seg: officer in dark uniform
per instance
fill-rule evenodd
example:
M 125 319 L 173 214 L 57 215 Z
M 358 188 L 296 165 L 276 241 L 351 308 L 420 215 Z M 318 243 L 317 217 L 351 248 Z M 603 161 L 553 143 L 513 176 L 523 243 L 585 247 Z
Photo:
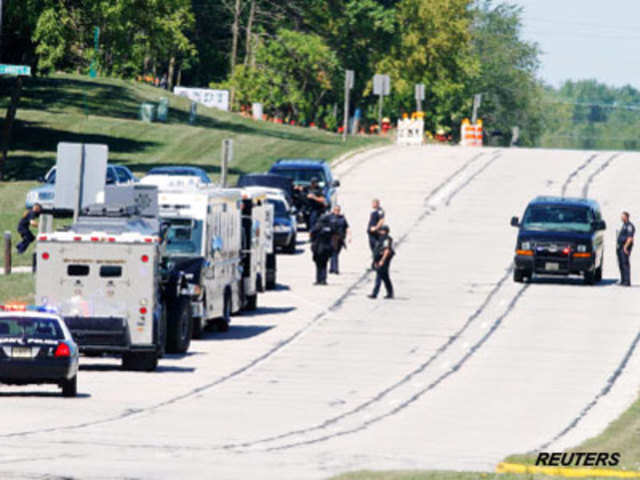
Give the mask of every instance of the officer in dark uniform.
M 346 242 L 351 242 L 351 234 L 348 222 L 345 217 L 341 212 L 341 208 L 339 205 L 335 205 L 332 211 L 329 215 L 329 221 L 331 222 L 333 233 L 331 242 L 332 246 L 332 252 L 330 262 L 330 268 L 329 272 L 335 274 L 339 274 L 339 262 L 338 258 L 342 248 L 346 248 Z
M 367 232 L 369 240 L 369 244 L 372 254 L 374 254 L 377 246 L 378 240 L 379 235 L 378 234 L 380 227 L 384 224 L 384 220 L 385 214 L 383 209 L 381 208 L 379 199 L 372 199 L 372 210 L 370 214 Z
M 311 178 L 309 189 L 307 195 L 307 199 L 310 204 L 309 231 L 313 228 L 318 218 L 323 214 L 327 207 L 327 202 L 322 189 L 319 184 L 319 179 L 316 177 Z
M 37 227 L 38 225 L 36 218 L 38 218 L 41 212 L 41 205 L 37 203 L 30 209 L 25 211 L 17 226 L 17 231 L 23 239 L 18 243 L 16 247 L 19 254 L 24 253 L 32 242 L 35 240 L 35 236 L 30 232 L 30 227 Z
M 620 273 L 620 285 L 625 286 L 630 286 L 630 255 L 633 245 L 635 230 L 635 226 L 630 221 L 630 214 L 624 210 L 621 215 L 621 219 L 623 223 L 617 235 L 617 254 Z
M 333 234 L 332 226 L 329 215 L 322 215 L 315 223 L 313 228 L 310 233 L 311 244 L 311 248 L 313 256 L 313 260 L 316 266 L 316 280 L 314 285 L 327 285 L 327 264 L 332 253 L 331 241 Z
M 385 298 L 390 299 L 394 298 L 393 286 L 389 275 L 390 263 L 395 253 L 393 247 L 393 240 L 389 235 L 390 228 L 386 225 L 382 225 L 377 229 L 380 235 L 374 255 L 374 261 L 373 266 L 376 271 L 376 277 L 373 291 L 368 298 L 376 299 L 379 292 L 381 283 L 384 283 L 387 294 Z

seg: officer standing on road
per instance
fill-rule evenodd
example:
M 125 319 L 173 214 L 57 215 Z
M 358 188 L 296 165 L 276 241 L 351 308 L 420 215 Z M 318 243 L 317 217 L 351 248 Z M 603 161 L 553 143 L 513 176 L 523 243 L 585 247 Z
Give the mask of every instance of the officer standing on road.
M 316 266 L 316 280 L 314 285 L 327 285 L 327 264 L 332 253 L 331 241 L 333 234 L 332 226 L 329 215 L 322 215 L 315 223 L 313 228 L 310 233 L 311 244 L 311 248 L 313 256 L 313 260 Z
M 329 220 L 332 226 L 333 233 L 331 241 L 332 251 L 330 262 L 330 273 L 339 274 L 339 255 L 343 247 L 346 248 L 346 242 L 351 242 L 351 233 L 348 222 L 345 217 L 341 212 L 341 207 L 338 205 L 334 205 L 331 215 L 329 213 Z
M 319 184 L 319 179 L 316 177 L 312 177 L 310 183 L 309 192 L 308 190 L 307 198 L 310 203 L 309 231 L 312 230 L 317 220 L 324 212 L 327 206 L 327 201 Z
M 624 210 L 621 215 L 621 219 L 623 223 L 617 235 L 617 255 L 621 278 L 620 281 L 620 285 L 625 286 L 630 286 L 630 255 L 633 245 L 635 230 L 635 226 L 630 221 L 630 214 Z
M 41 214 L 41 205 L 37 203 L 30 209 L 25 211 L 17 226 L 17 231 L 23 239 L 18 243 L 16 247 L 19 254 L 24 253 L 32 242 L 35 240 L 35 236 L 30 232 L 30 227 L 37 227 L 38 223 L 36 219 Z
M 374 256 L 374 261 L 373 265 L 376 272 L 376 277 L 373 291 L 368 298 L 376 299 L 379 292 L 381 283 L 384 283 L 387 294 L 384 298 L 389 299 L 394 298 L 393 286 L 389 274 L 390 264 L 392 259 L 395 254 L 393 247 L 393 240 L 389 235 L 390 228 L 386 225 L 382 225 L 378 229 L 380 236 Z
M 379 235 L 378 234 L 380 227 L 384 224 L 384 220 L 385 214 L 383 209 L 381 208 L 379 199 L 376 198 L 372 200 L 372 210 L 370 214 L 367 232 L 369 240 L 369 244 L 372 254 L 374 254 L 377 246 L 378 240 Z

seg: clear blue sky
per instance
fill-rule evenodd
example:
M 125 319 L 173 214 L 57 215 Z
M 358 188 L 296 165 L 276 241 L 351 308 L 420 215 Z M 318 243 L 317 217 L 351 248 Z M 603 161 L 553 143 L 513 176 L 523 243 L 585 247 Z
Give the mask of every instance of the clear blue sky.
M 579 79 L 594 78 L 602 82 L 617 86 L 630 84 L 640 89 L 640 0 L 510 0 L 510 2 L 524 7 L 523 22 L 524 26 L 523 35 L 525 39 L 535 41 L 539 44 L 542 50 L 540 76 L 543 80 L 555 86 L 568 79 Z

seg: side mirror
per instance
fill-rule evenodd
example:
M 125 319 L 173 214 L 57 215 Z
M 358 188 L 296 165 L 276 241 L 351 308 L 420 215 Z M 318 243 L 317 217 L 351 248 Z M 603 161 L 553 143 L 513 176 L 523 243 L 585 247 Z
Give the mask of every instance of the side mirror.
M 161 241 L 164 241 L 165 238 L 170 225 L 166 222 L 162 222 L 161 226 L 160 227 L 160 235 Z
M 45 179 L 44 176 L 39 176 L 37 179 L 38 182 L 41 183 L 45 183 Z
M 335 180 L 332 182 L 332 186 L 338 188 L 336 187 L 340 187 L 340 182 L 339 180 Z
M 515 216 L 511 218 L 510 225 L 513 227 L 518 227 L 520 226 L 519 222 L 519 218 L 516 216 Z
M 600 220 L 592 222 L 592 226 L 595 231 L 607 230 L 606 229 L 606 222 L 603 220 Z
M 221 252 L 222 248 L 222 240 L 220 237 L 216 236 L 211 239 L 211 254 L 214 255 L 217 253 Z

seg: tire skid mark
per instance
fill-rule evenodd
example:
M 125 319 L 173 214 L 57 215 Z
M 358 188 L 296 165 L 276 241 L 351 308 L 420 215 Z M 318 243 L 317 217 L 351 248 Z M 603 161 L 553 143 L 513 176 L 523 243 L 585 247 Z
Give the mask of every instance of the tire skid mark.
M 595 407 L 599 400 L 608 394 L 617 380 L 623 372 L 635 350 L 640 342 L 640 332 L 638 332 L 628 349 L 626 351 L 621 361 L 606 381 L 605 385 L 602 388 L 594 397 L 578 414 L 568 425 L 550 440 L 546 442 L 532 452 L 531 453 L 543 450 L 547 448 L 575 428 L 588 413 Z
M 564 197 L 566 196 L 566 192 L 568 188 L 572 181 L 576 178 L 579 173 L 583 170 L 593 161 L 597 158 L 598 154 L 593 154 L 587 158 L 585 162 L 581 163 L 577 168 L 570 173 L 565 181 L 562 186 L 561 191 L 561 196 Z
M 479 175 L 483 172 L 493 163 L 501 156 L 501 152 L 497 152 L 494 156 L 475 172 L 464 182 L 455 189 L 447 198 L 445 202 L 445 206 L 449 206 L 453 198 Z
M 315 444 L 327 441 L 331 439 L 356 433 L 366 429 L 372 425 L 396 414 L 405 409 L 418 400 L 425 394 L 434 389 L 441 383 L 460 369 L 483 345 L 498 329 L 504 320 L 514 309 L 518 301 L 530 286 L 530 283 L 522 286 L 511 300 L 503 313 L 497 317 L 489 329 L 466 353 L 463 357 L 444 373 L 426 387 L 416 392 L 410 397 L 392 409 L 384 413 L 368 419 L 357 426 L 330 434 L 316 438 L 263 449 L 267 452 L 280 451 L 302 446 Z
M 157 410 L 195 396 L 237 377 L 262 363 L 301 336 L 317 324 L 329 314 L 341 308 L 346 298 L 350 296 L 357 288 L 369 278 L 371 271 L 366 271 L 353 283 L 328 308 L 315 315 L 312 319 L 299 329 L 262 354 L 228 374 L 213 381 L 203 384 L 184 393 L 146 407 L 128 409 L 116 415 L 98 420 L 92 420 L 70 425 L 42 428 L 19 432 L 0 434 L 0 438 L 13 438 L 53 432 L 75 430 L 117 422 Z M 424 201 L 426 201 L 451 182 L 461 173 L 485 153 L 481 152 L 468 160 L 431 191 Z M 414 229 L 420 221 L 431 213 L 427 209 L 409 229 Z M 407 237 L 407 232 L 395 244 L 399 246 Z M 384 152 L 377 152 L 374 157 Z M 372 158 L 368 156 L 364 159 Z
M 601 164 L 599 168 L 590 175 L 584 185 L 582 191 L 582 196 L 587 199 L 588 196 L 589 188 L 595 177 L 596 177 L 606 169 L 608 168 L 615 158 L 619 157 L 622 154 L 618 152 L 610 156 L 606 161 Z

